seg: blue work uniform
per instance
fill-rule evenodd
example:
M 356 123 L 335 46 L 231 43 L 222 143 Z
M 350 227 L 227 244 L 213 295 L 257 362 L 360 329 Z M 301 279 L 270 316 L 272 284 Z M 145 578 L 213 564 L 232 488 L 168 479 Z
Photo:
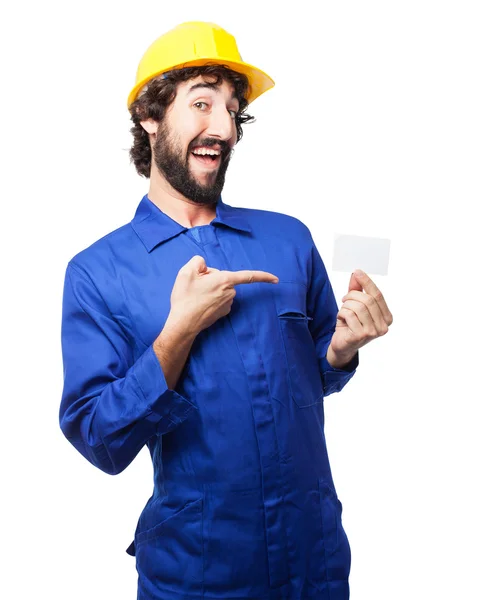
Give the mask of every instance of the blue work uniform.
M 350 547 L 342 525 L 342 506 L 333 484 L 324 433 L 323 397 L 341 390 L 354 375 L 358 362 L 358 353 L 342 370 L 331 367 L 325 357 L 335 328 L 338 308 L 325 267 L 306 225 L 296 218 L 276 212 L 228 206 L 219 198 L 212 223 L 188 229 L 161 211 L 146 195 L 142 199 L 131 222 L 113 231 L 73 257 L 66 266 L 61 333 L 64 379 L 60 411 L 61 430 L 74 447 L 95 466 L 111 475 L 124 471 L 146 443 L 150 451 L 154 472 L 154 489 L 140 516 L 128 553 L 136 557 L 138 576 L 138 600 L 223 599 L 288 600 L 310 599 L 343 600 L 349 598 Z M 169 389 L 153 346 L 170 312 L 170 297 L 179 269 L 195 255 L 204 256 L 207 266 L 222 270 L 263 270 L 278 276 L 279 284 L 258 282 L 238 285 L 230 313 L 197 335 L 175 390 Z

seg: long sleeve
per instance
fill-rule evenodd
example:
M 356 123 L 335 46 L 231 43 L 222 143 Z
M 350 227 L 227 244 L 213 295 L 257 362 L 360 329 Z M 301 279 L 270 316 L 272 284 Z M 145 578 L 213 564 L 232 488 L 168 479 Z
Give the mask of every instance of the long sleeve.
M 63 296 L 61 336 L 64 384 L 60 409 L 60 426 L 65 436 L 84 457 L 100 469 L 110 474 L 117 474 L 127 467 L 151 436 L 165 433 L 171 430 L 184 420 L 195 406 L 185 398 L 168 387 L 160 364 L 151 344 L 134 363 L 132 344 L 119 322 L 113 318 L 107 305 L 89 276 L 81 268 L 70 261 L 66 271 Z
M 308 312 L 313 318 L 309 323 L 310 330 L 314 341 L 323 383 L 324 396 L 341 391 L 349 380 L 353 377 L 359 364 L 359 355 L 358 351 L 351 361 L 341 369 L 333 368 L 326 359 L 326 354 L 335 330 L 337 315 L 339 310 L 329 278 L 322 259 L 311 237 L 311 244 L 310 283 L 308 293 Z

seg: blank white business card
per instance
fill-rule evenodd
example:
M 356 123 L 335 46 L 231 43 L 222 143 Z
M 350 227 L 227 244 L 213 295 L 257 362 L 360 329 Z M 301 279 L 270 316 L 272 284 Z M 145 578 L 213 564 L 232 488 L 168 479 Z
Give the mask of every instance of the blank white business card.
M 385 238 L 378 238 L 334 233 L 334 241 L 333 260 L 332 269 L 335 271 L 345 271 L 351 273 L 356 269 L 361 269 L 369 275 L 376 274 L 383 275 L 387 275 L 388 271 L 390 248 L 390 240 Z

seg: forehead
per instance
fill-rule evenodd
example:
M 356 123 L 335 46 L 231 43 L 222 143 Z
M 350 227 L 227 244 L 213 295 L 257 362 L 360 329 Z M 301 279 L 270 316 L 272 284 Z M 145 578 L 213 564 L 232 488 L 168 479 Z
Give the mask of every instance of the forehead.
M 215 83 L 216 78 L 201 75 L 197 77 L 180 83 L 177 88 L 177 97 L 188 98 L 205 93 L 222 96 L 227 101 L 236 98 L 234 85 L 224 79 L 223 79 L 222 83 Z

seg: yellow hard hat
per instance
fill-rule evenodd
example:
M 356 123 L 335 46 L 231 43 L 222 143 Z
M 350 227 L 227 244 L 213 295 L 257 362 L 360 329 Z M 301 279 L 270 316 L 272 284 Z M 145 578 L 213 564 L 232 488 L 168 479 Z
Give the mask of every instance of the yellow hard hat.
M 128 107 L 132 104 L 141 88 L 150 80 L 158 75 L 173 69 L 195 66 L 200 66 L 210 63 L 224 64 L 234 70 L 247 76 L 250 84 L 246 100 L 250 103 L 263 93 L 275 85 L 273 80 L 265 73 L 259 69 L 243 61 L 237 47 L 235 38 L 224 29 L 213 23 L 195 21 L 181 24 L 164 34 L 151 44 L 143 56 L 138 67 L 135 85 L 128 96 Z

